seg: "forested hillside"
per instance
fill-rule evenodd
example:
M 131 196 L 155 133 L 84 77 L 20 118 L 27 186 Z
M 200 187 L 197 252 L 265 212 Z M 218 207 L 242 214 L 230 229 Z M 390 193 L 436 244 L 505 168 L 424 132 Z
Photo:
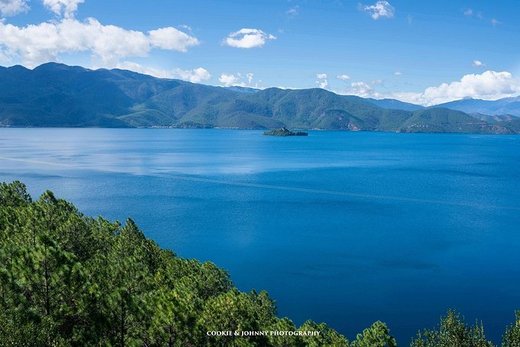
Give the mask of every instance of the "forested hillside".
M 520 132 L 518 124 L 508 121 L 490 123 L 485 119 L 479 119 L 462 112 L 443 108 L 423 108 L 393 100 L 373 100 L 350 95 L 341 95 L 319 88 L 297 90 L 272 88 L 262 90 L 219 87 L 168 79 L 161 79 L 129 71 L 116 69 L 110 70 L 105 69 L 93 70 L 48 62 L 31 70 L 21 66 L 6 68 L 0 66 L 0 126 L 31 127 L 134 127 L 223 128 L 256 129 L 289 128 L 360 131 L 426 132 L 490 133 L 511 134 Z
M 298 328 L 290 319 L 277 317 L 275 305 L 266 292 L 240 292 L 235 288 L 226 272 L 213 264 L 184 259 L 148 240 L 133 221 L 129 220 L 123 225 L 103 219 L 84 216 L 71 203 L 57 198 L 49 190 L 34 202 L 22 182 L 0 183 L 0 340 L 2 346 L 285 346 L 375 347 L 395 346 L 396 342 L 385 323 L 377 322 L 356 336 L 350 344 L 346 338 L 325 324 L 308 321 Z M 459 315 L 450 311 L 437 328 L 421 332 L 412 342 L 412 347 L 493 346 L 485 337 L 481 325 L 467 326 Z M 515 323 L 505 330 L 503 347 L 520 346 L 520 313 Z M 267 331 L 264 336 L 212 336 L 214 331 Z M 286 332 L 284 336 L 268 333 L 273 331 Z

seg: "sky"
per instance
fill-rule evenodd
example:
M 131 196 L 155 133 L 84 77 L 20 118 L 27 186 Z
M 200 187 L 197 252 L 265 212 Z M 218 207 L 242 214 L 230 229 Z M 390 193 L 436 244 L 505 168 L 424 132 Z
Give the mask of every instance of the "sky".
M 165 78 L 176 78 L 198 83 L 227 86 L 298 88 L 323 88 L 337 93 L 379 98 L 392 98 L 425 105 L 432 105 L 463 98 L 495 99 L 520 95 L 520 0 L 417 1 L 407 0 L 191 0 L 187 1 L 171 0 L 135 1 L 108 0 L 0 0 L 0 66 L 10 66 L 20 64 L 30 68 L 52 61 L 92 68 L 122 68 Z

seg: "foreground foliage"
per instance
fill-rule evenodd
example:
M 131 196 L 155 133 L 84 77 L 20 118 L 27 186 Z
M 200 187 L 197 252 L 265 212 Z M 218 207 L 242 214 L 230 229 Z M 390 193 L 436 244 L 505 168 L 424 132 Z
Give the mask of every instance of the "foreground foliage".
M 271 346 L 390 347 L 398 345 L 383 322 L 377 322 L 365 330 L 351 343 L 343 336 L 323 323 L 308 321 L 298 328 L 287 318 L 277 318 L 274 304 L 266 292 L 240 292 L 232 284 L 227 274 L 213 264 L 179 258 L 170 251 L 159 248 L 153 241 L 147 239 L 131 219 L 123 225 L 100 218 L 95 219 L 84 216 L 71 204 L 54 196 L 51 192 L 46 192 L 34 202 L 21 182 L 0 183 L 0 340 L 2 346 Z M 467 327 L 459 315 L 451 311 L 441 321 L 439 329 L 422 331 L 412 342 L 412 347 L 449 346 L 492 346 L 485 338 L 482 326 Z M 208 336 L 208 331 L 260 331 L 321 332 L 318 336 L 284 336 L 272 335 L 240 337 L 234 336 Z M 508 327 L 504 335 L 503 347 L 520 347 L 520 312 L 514 324 Z
M 496 346 L 485 338 L 483 323 L 476 323 L 472 326 L 466 324 L 460 314 L 450 309 L 446 316 L 442 317 L 437 329 L 426 329 L 417 333 L 416 339 L 412 339 L 411 347 L 491 347 Z M 514 324 L 506 328 L 506 332 L 503 336 L 502 347 L 520 347 L 520 311 L 516 311 L 516 320 Z
M 129 346 L 348 346 L 345 338 L 325 325 L 309 321 L 300 326 L 301 331 L 321 331 L 320 336 L 256 336 L 252 337 L 208 336 L 206 331 L 267 331 L 271 330 L 294 331 L 298 329 L 289 319 L 276 317 L 274 303 L 265 292 L 243 293 L 234 288 L 227 274 L 213 264 L 178 258 L 170 251 L 161 249 L 152 241 L 147 239 L 131 219 L 122 225 L 99 218 L 95 219 L 84 216 L 71 204 L 54 196 L 51 192 L 45 192 L 37 201 L 33 201 L 21 182 L 0 185 L 0 345 L 55 346 L 115 345 Z

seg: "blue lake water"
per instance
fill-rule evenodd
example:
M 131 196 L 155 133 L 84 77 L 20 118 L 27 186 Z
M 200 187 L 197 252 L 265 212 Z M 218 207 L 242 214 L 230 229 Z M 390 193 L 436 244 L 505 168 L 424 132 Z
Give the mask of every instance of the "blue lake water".
M 241 290 L 266 289 L 277 303 L 279 313 L 301 323 L 307 318 L 328 323 L 350 338 L 376 320 L 385 321 L 403 345 L 420 328 L 433 327 L 448 307 L 458 308 L 471 323 L 478 317 L 484 321 L 488 336 L 498 341 L 506 324 L 512 322 L 514 310 L 520 307 L 520 136 L 481 136 L 477 135 L 311 132 L 309 137 L 283 138 L 261 136 L 259 131 L 142 129 L 0 129 L 0 181 L 23 180 L 35 196 L 50 188 L 59 196 L 71 200 L 86 214 L 124 220 L 129 215 L 141 226 L 147 236 L 184 257 L 210 260 L 229 271 L 234 282 Z

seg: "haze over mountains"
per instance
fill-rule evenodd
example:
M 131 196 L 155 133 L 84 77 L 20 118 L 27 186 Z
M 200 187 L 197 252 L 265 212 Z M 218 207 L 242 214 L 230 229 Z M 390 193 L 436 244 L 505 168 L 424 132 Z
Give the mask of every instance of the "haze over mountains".
M 497 101 L 463 100 L 428 108 L 390 99 L 379 100 L 340 95 L 321 89 L 309 89 L 293 90 L 274 88 L 259 90 L 237 87 L 227 88 L 196 84 L 179 80 L 161 79 L 124 70 L 93 70 L 48 62 L 32 70 L 17 65 L 9 68 L 0 67 L 0 126 L 37 127 L 170 127 L 193 128 L 218 127 L 246 129 L 267 129 L 281 127 L 306 129 L 424 132 L 496 133 L 504 134 L 520 133 L 520 113 L 520 98 L 501 99 Z

